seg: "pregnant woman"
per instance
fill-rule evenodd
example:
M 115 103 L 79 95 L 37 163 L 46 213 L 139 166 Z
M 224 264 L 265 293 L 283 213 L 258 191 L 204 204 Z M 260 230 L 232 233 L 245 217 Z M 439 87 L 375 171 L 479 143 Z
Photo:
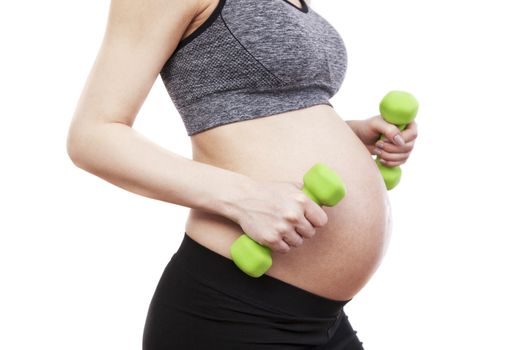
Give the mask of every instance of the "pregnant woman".
M 347 52 L 343 41 L 335 29 L 304 0 L 111 0 L 106 31 L 102 44 L 79 100 L 67 138 L 68 153 L 76 165 L 130 192 L 190 208 L 182 243 L 165 268 L 150 303 L 143 334 L 143 350 L 208 349 L 362 349 L 362 342 L 358 339 L 343 308 L 369 280 L 380 263 L 388 242 L 390 215 L 386 186 L 370 154 L 377 154 L 388 167 L 404 164 L 413 148 L 417 133 L 414 121 L 402 132 L 379 115 L 363 120 L 343 121 L 328 100 L 339 90 L 347 70 Z M 192 141 L 193 159 L 183 158 L 148 140 L 132 128 L 136 116 L 159 73 Z M 334 207 L 320 207 L 302 192 L 302 175 L 318 161 L 336 171 L 349 189 L 346 196 Z M 273 251 L 273 266 L 257 279 L 242 272 L 231 260 L 230 245 L 244 233 Z

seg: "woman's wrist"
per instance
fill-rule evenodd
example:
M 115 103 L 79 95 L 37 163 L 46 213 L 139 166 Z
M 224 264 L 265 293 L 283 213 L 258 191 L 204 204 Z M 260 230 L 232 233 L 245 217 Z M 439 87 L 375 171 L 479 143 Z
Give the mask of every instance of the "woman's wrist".
M 239 204 L 247 197 L 250 197 L 250 194 L 257 184 L 257 180 L 248 176 L 242 174 L 236 173 L 235 178 L 232 183 L 227 183 L 222 186 L 221 185 L 222 191 L 218 191 L 222 194 L 213 200 L 209 201 L 209 206 L 205 209 L 216 213 L 227 218 L 232 221 L 238 223 L 242 214 L 242 209 Z

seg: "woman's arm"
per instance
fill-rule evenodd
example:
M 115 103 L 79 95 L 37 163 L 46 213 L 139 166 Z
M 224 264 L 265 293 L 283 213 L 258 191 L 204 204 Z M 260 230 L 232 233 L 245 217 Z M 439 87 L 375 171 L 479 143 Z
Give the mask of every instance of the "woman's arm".
M 357 136 L 358 134 L 358 128 L 357 124 L 361 121 L 359 120 L 345 120 L 345 122 L 352 130 Z
M 67 151 L 75 165 L 117 186 L 140 195 L 188 207 L 206 210 L 231 218 L 236 216 L 235 204 L 240 194 L 251 184 L 251 179 L 247 176 L 182 157 L 155 144 L 133 129 L 132 125 L 139 110 L 164 64 L 174 50 L 192 18 L 201 11 L 200 0 L 159 0 L 151 1 L 129 0 L 112 0 L 105 34 L 101 47 L 78 102 L 70 127 L 67 139 Z

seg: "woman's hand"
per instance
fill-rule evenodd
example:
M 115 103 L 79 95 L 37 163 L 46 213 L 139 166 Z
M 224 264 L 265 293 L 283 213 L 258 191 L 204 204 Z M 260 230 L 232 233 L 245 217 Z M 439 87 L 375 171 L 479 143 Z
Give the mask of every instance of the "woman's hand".
M 385 121 L 381 115 L 379 115 L 363 120 L 350 120 L 346 122 L 367 148 L 371 154 L 375 154 L 380 158 L 380 162 L 385 165 L 391 167 L 400 165 L 406 162 L 414 146 L 415 141 L 417 137 L 417 125 L 415 121 L 410 122 L 402 132 L 398 127 Z M 384 139 L 380 140 L 381 133 L 385 135 Z
M 286 253 L 293 247 L 299 247 L 304 240 L 314 236 L 317 228 L 327 224 L 327 213 L 302 191 L 303 183 L 297 182 L 254 180 L 253 185 L 244 193 L 242 198 L 238 198 L 235 204 L 237 214 L 235 220 L 242 228 L 244 233 L 257 242 L 276 252 Z

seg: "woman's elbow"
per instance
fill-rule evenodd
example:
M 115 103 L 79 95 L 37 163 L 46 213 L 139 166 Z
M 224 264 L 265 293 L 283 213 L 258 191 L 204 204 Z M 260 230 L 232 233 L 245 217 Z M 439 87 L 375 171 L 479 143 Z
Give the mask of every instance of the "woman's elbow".
M 85 139 L 84 132 L 78 127 L 77 127 L 72 123 L 68 131 L 66 138 L 66 150 L 67 154 L 72 162 L 78 167 L 82 167 L 83 160 L 82 153 L 83 146 L 82 145 L 86 143 L 81 140 Z

